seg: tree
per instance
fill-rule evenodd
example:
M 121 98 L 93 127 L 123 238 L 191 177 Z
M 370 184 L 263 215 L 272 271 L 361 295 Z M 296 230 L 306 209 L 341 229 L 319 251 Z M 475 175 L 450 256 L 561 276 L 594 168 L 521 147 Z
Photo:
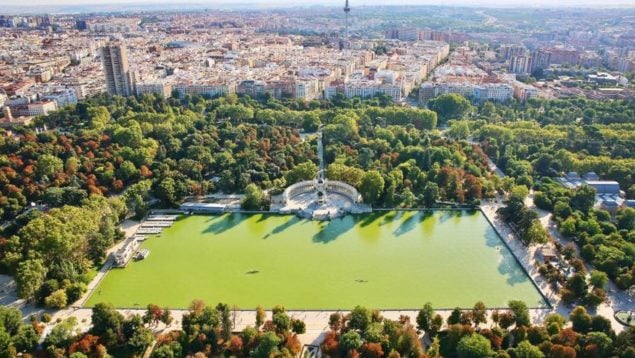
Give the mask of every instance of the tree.
M 424 304 L 423 308 L 419 310 L 416 320 L 417 324 L 417 328 L 422 331 L 429 332 L 433 317 L 434 317 L 435 313 L 431 304 L 429 303 Z
M 284 312 L 276 312 L 278 313 L 274 313 L 272 317 L 272 321 L 276 328 L 276 332 L 279 334 L 282 334 L 288 331 L 291 327 L 291 320 L 289 316 Z
M 92 315 L 91 317 L 93 325 L 91 331 L 98 336 L 102 336 L 107 333 L 116 335 L 117 336 L 121 334 L 124 319 L 123 315 L 116 311 L 115 307 L 111 304 L 103 303 L 97 303 L 92 309 Z
M 55 326 L 49 333 L 44 341 L 44 345 L 48 347 L 51 346 L 61 348 L 66 348 L 69 344 L 71 340 L 76 334 L 77 319 L 71 316 L 65 320 Z
M 303 114 L 302 127 L 306 132 L 313 132 L 317 130 L 321 124 L 321 121 L 319 115 L 315 112 L 310 112 L 308 113 Z
M 577 354 L 575 349 L 571 347 L 558 344 L 554 344 L 551 348 L 549 353 L 549 357 L 552 358 L 576 358 Z
M 438 337 L 434 337 L 431 344 L 426 353 L 429 357 L 434 358 L 440 357 L 441 356 L 440 349 L 440 341 Z
M 530 320 L 529 311 L 527 305 L 523 301 L 515 300 L 508 301 L 508 305 L 513 314 L 515 318 L 515 324 L 518 326 L 530 326 Z
M 21 324 L 17 332 L 12 338 L 13 344 L 18 352 L 31 352 L 36 348 L 39 343 L 40 335 L 31 324 Z
M 139 174 L 139 172 L 135 166 L 135 164 L 130 161 L 124 161 L 117 170 L 117 177 L 121 179 L 125 182 L 129 182 L 129 181 L 137 178 Z
M 296 334 L 304 334 L 306 331 L 306 325 L 304 321 L 296 319 L 293 319 L 291 323 L 292 331 Z
M 47 272 L 42 259 L 31 259 L 30 260 L 22 261 L 18 266 L 15 277 L 17 288 L 18 297 L 29 299 L 29 300 L 34 299 L 40 287 L 44 281 Z
M 163 315 L 163 311 L 160 306 L 153 304 L 149 304 L 145 313 L 143 317 L 143 322 L 147 324 L 152 324 L 156 325 L 162 319 Z
M 66 291 L 63 289 L 59 289 L 52 293 L 52 294 L 45 298 L 45 303 L 46 307 L 51 308 L 55 308 L 59 309 L 65 307 L 67 304 L 67 298 Z
M 288 185 L 290 185 L 302 181 L 314 179 L 317 177 L 318 168 L 316 164 L 310 161 L 307 161 L 297 165 L 292 169 L 285 173 L 285 178 Z
M 528 341 L 522 341 L 514 350 L 514 356 L 517 358 L 542 358 L 545 356 L 542 352 L 538 347 L 534 346 Z
M 384 357 L 384 352 L 381 344 L 379 343 L 367 343 L 362 346 L 360 350 L 364 352 L 364 356 L 366 357 L 373 358 L 380 358 Z
M 513 313 L 511 312 L 501 312 L 503 313 L 499 313 L 499 324 L 501 328 L 506 329 L 513 325 L 515 322 L 515 317 Z
M 44 154 L 38 157 L 36 171 L 39 178 L 41 179 L 46 176 L 51 180 L 55 174 L 63 170 L 63 164 L 62 160 L 55 156 L 48 154 Z
M 350 317 L 348 324 L 349 328 L 358 330 L 362 332 L 366 330 L 368 326 L 371 322 L 372 316 L 372 312 L 368 309 L 364 307 L 360 306 L 356 306 L 351 312 Z
M 439 196 L 439 187 L 436 183 L 432 182 L 427 182 L 425 185 L 423 192 L 423 197 L 424 205 L 427 207 L 432 207 L 435 203 L 437 199 Z
M 415 329 L 410 324 L 406 324 L 403 329 L 401 336 L 399 337 L 397 346 L 398 348 L 398 352 L 404 357 L 419 357 L 423 355 L 423 349 L 418 335 Z
M 595 203 L 595 198 L 596 192 L 595 188 L 587 185 L 583 185 L 583 186 L 576 190 L 574 194 L 571 199 L 571 207 L 575 210 L 579 210 L 585 213 L 588 213 Z
M 441 122 L 444 123 L 451 119 L 460 119 L 470 111 L 472 107 L 469 101 L 461 95 L 455 94 L 444 94 L 433 99 L 428 102 L 428 107 L 432 110 L 436 112 Z
M 326 174 L 327 178 L 331 180 L 335 180 L 344 182 L 353 186 L 359 189 L 364 172 L 363 170 L 355 167 L 350 167 L 342 164 L 336 163 L 332 163 L 327 167 Z
M 378 201 L 382 194 L 384 189 L 384 180 L 380 173 L 374 169 L 370 171 L 366 172 L 362 178 L 359 190 L 365 203 L 372 204 Z
M 362 345 L 362 340 L 360 334 L 355 331 L 350 331 L 343 334 L 340 339 L 340 349 L 346 354 L 352 351 L 359 349 Z
M 448 315 L 447 321 L 448 325 L 452 325 L 457 324 L 460 322 L 461 315 L 461 311 L 460 308 L 456 307 L 451 313 L 449 317 Z
M 128 345 L 133 348 L 134 351 L 138 352 L 142 352 L 145 348 L 151 344 L 154 339 L 154 336 L 151 330 L 145 327 L 139 327 L 128 341 Z
M 446 134 L 448 138 L 451 138 L 456 140 L 465 139 L 470 135 L 470 131 L 469 126 L 467 121 L 454 121 L 450 123 L 450 127 L 447 131 Z
M 533 220 L 528 229 L 526 229 L 523 235 L 523 241 L 528 244 L 533 244 L 538 243 L 543 244 L 549 241 L 549 235 L 542 225 L 538 220 Z
M 624 230 L 635 230 L 635 208 L 625 208 L 618 211 L 617 218 L 617 225 L 619 229 Z
M 581 333 L 587 333 L 591 327 L 591 316 L 587 314 L 586 310 L 583 306 L 579 306 L 575 308 L 570 314 L 569 319 L 572 323 L 572 327 L 574 331 Z
M 266 318 L 266 313 L 263 307 L 262 306 L 258 306 L 256 309 L 256 322 L 255 320 L 256 329 L 260 329 Z
M 551 334 L 555 334 L 561 330 L 564 326 L 566 323 L 566 318 L 561 315 L 556 313 L 552 313 L 547 316 L 544 321 L 544 324 Z
M 479 334 L 471 334 L 461 338 L 457 346 L 458 357 L 463 358 L 486 358 L 492 356 L 494 352 L 492 350 L 490 341 L 486 338 Z
M 444 322 L 442 316 L 439 314 L 435 314 L 432 320 L 430 327 L 430 333 L 432 336 L 436 336 L 439 331 L 441 331 Z
M 168 204 L 175 204 L 178 197 L 177 191 L 175 179 L 169 177 L 162 180 L 157 186 L 155 192 L 156 197 Z
M 594 288 L 604 289 L 608 281 L 608 277 L 607 274 L 601 271 L 593 270 L 591 273 L 590 279 L 589 281 Z
M 253 183 L 248 185 L 245 189 L 245 195 L 241 201 L 241 208 L 248 210 L 261 210 L 264 205 L 266 200 L 264 192 L 255 184 Z
M 261 336 L 258 340 L 258 344 L 253 352 L 253 358 L 269 358 L 272 353 L 277 350 L 278 345 L 281 343 L 281 339 L 273 332 L 267 332 Z
M 332 313 L 329 317 L 329 326 L 332 331 L 337 332 L 342 328 L 342 324 L 343 324 L 342 320 L 342 316 L 340 313 L 336 312 Z
M 4 327 L 0 326 L 0 356 L 5 357 L 10 357 L 12 356 L 11 352 L 13 347 L 12 344 L 10 335 L 8 334 L 4 328 Z
M 475 326 L 479 326 L 479 324 L 488 322 L 487 321 L 487 313 L 485 304 L 483 302 L 479 301 L 474 306 L 472 310 L 472 320 Z
M 606 357 L 610 355 L 611 348 L 613 344 L 613 340 L 604 333 L 600 332 L 589 332 L 584 338 L 585 343 L 587 349 L 592 347 L 591 351 L 596 351 L 599 357 Z
M 582 298 L 586 294 L 588 289 L 585 276 L 583 273 L 578 272 L 569 278 L 566 283 L 566 288 L 570 290 L 575 298 Z

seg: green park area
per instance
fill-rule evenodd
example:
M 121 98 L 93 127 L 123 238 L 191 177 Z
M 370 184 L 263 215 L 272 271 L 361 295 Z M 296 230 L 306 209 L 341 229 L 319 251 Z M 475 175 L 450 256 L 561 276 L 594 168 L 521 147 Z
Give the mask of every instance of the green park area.
M 150 250 L 150 254 L 145 260 L 132 262 L 125 268 L 111 270 L 89 298 L 87 306 L 108 301 L 121 308 L 142 308 L 151 303 L 172 308 L 186 308 L 194 298 L 212 303 L 221 302 L 251 310 L 260 305 L 270 308 L 279 303 L 290 309 L 349 309 L 357 305 L 383 309 L 415 309 L 429 301 L 436 308 L 472 307 L 475 302 L 482 301 L 489 307 L 505 307 L 510 299 L 524 300 L 531 307 L 545 306 L 543 298 L 480 211 L 388 211 L 359 216 L 349 216 L 328 222 L 309 221 L 292 216 L 229 214 L 217 216 L 196 216 L 184 217 L 160 235 L 150 238 L 141 246 Z

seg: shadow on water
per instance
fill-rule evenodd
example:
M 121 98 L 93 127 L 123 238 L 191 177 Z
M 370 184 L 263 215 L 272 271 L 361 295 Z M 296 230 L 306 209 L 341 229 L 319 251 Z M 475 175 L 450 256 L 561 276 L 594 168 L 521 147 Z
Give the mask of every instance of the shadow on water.
M 381 226 L 392 223 L 398 215 L 401 216 L 402 212 L 394 211 L 389 211 L 383 216 L 383 220 L 382 221 L 379 225 Z
M 203 229 L 203 233 L 208 233 L 219 234 L 229 230 L 233 228 L 249 218 L 249 215 L 235 214 L 228 214 L 217 217 L 221 220 L 209 220 L 213 222 L 204 230 Z
M 440 223 L 443 223 L 448 220 L 453 219 L 460 218 L 466 215 L 466 213 L 468 213 L 471 211 L 459 210 L 444 210 L 442 214 L 441 216 L 440 214 Z
M 340 219 L 336 219 L 320 225 L 320 230 L 313 236 L 312 241 L 316 243 L 321 243 L 325 244 L 335 240 L 345 233 L 351 229 L 356 225 L 356 221 L 351 217 L 345 217 Z
M 359 223 L 360 227 L 365 227 L 370 225 L 374 222 L 387 215 L 390 212 L 384 211 L 373 211 L 373 212 L 366 214 L 361 215 L 359 216 L 355 216 L 357 222 Z
M 399 226 L 393 232 L 395 236 L 400 236 L 405 234 L 416 228 L 421 221 L 419 216 L 424 216 L 422 212 L 421 214 L 415 212 L 415 213 L 411 215 L 404 220 L 402 220 Z M 418 218 L 419 217 L 419 220 L 417 220 Z
M 529 278 L 514 256 L 503 242 L 494 229 L 490 225 L 486 232 L 486 244 L 488 247 L 492 247 L 499 251 L 501 261 L 499 262 L 498 269 L 499 273 L 506 277 L 507 283 L 511 285 L 527 282 Z
M 290 227 L 301 222 L 303 220 L 295 216 L 292 216 L 291 218 L 287 220 L 283 223 L 275 227 L 271 232 L 266 235 L 265 234 L 264 240 L 272 235 L 278 234 L 284 231 Z

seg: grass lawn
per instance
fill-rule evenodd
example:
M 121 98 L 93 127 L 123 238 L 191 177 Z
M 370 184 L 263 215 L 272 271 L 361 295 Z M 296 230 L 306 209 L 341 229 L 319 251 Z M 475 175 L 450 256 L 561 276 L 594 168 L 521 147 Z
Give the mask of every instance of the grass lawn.
M 186 308 L 193 299 L 201 299 L 211 304 L 222 302 L 245 309 L 254 309 L 259 304 L 269 308 L 279 303 L 290 309 L 350 309 L 358 304 L 381 309 L 417 309 L 429 300 L 435 308 L 472 307 L 479 299 L 489 307 L 505 307 L 510 299 L 522 299 L 531 307 L 545 306 L 543 298 L 481 213 L 477 211 L 429 211 L 425 212 L 376 212 L 370 215 L 350 216 L 329 222 L 314 222 L 291 216 L 228 214 L 220 216 L 194 216 L 183 218 L 157 237 L 151 237 L 142 245 L 151 251 L 146 260 L 130 263 L 127 268 L 111 270 L 87 302 L 87 306 L 108 301 L 121 308 L 141 308 L 151 303 L 172 308 Z

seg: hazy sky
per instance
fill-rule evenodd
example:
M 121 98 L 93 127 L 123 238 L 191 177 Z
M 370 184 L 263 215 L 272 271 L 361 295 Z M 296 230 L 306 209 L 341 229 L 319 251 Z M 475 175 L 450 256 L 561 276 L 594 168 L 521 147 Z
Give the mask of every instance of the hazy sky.
M 250 4 L 256 7 L 268 7 L 298 5 L 326 5 L 330 6 L 343 4 L 344 0 L 339 1 L 329 0 L 204 0 L 28 0 L 23 2 L 15 0 L 0 0 L 0 6 L 7 6 L 13 8 L 41 6 L 62 6 L 66 5 L 81 6 L 105 6 L 117 4 L 168 4 L 172 5 L 185 4 L 203 4 L 211 9 L 215 6 L 242 5 Z M 462 5 L 508 7 L 554 7 L 563 6 L 567 7 L 600 6 L 604 7 L 613 6 L 635 6 L 635 0 L 366 0 L 362 1 L 350 0 L 351 7 L 369 5 L 408 5 L 412 4 L 431 5 Z

